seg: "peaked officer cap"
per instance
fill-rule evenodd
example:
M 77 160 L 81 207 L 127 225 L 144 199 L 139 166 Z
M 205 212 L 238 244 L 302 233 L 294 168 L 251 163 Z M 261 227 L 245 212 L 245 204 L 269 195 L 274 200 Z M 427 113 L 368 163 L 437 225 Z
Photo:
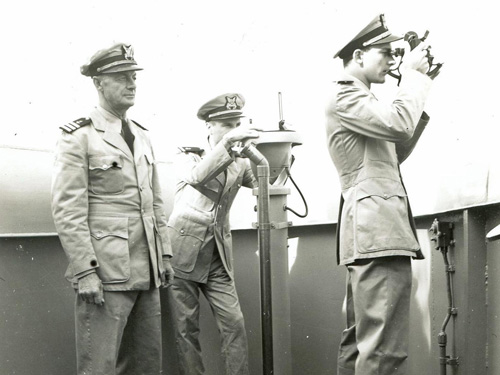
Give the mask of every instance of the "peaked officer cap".
M 388 43 L 402 39 L 404 37 L 391 34 L 387 27 L 384 14 L 377 16 L 360 32 L 348 43 L 340 50 L 335 54 L 334 58 L 338 57 L 344 59 L 350 56 L 355 50 L 374 45 Z
M 90 59 L 87 63 L 81 66 L 80 70 L 83 75 L 91 77 L 102 74 L 142 70 L 142 68 L 138 66 L 134 58 L 134 51 L 132 46 L 122 43 L 116 43 L 110 47 L 97 51 Z
M 227 93 L 218 96 L 201 106 L 197 114 L 198 118 L 207 122 L 209 121 L 244 117 L 242 110 L 245 104 L 245 99 L 241 94 L 235 93 Z

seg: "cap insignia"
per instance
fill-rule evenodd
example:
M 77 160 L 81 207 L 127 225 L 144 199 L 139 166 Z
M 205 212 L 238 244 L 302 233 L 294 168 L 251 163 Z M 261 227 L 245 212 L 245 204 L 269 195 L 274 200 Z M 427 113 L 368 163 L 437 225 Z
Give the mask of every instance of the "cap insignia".
M 385 29 L 387 29 L 386 25 L 385 24 L 385 15 L 383 14 L 381 14 L 380 17 L 381 26 Z
M 237 96 L 231 97 L 226 96 L 226 105 L 225 105 L 228 110 L 233 110 L 238 108 L 237 103 L 236 104 Z
M 134 60 L 134 53 L 132 45 L 128 46 L 123 45 L 124 54 L 124 58 L 128 60 Z

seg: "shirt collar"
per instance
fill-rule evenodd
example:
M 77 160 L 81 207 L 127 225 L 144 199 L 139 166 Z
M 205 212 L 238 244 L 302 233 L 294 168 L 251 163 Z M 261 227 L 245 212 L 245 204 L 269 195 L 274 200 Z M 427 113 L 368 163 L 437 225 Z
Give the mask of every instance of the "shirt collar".
M 96 128 L 100 130 L 105 131 L 110 130 L 119 133 L 121 132 L 122 122 L 121 124 L 121 119 L 112 113 L 108 111 L 101 106 L 97 105 L 94 112 L 95 116 L 91 116 L 94 123 Z

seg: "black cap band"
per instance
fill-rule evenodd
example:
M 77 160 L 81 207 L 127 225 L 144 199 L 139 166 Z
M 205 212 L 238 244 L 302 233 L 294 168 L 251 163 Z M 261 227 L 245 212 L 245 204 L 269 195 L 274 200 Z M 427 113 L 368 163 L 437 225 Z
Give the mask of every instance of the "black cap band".
M 89 65 L 89 73 L 92 77 L 100 74 L 104 74 L 106 69 L 119 65 L 127 64 L 132 65 L 136 65 L 136 61 L 132 59 L 125 59 L 123 55 L 114 56 L 100 60 L 99 60 L 94 64 Z

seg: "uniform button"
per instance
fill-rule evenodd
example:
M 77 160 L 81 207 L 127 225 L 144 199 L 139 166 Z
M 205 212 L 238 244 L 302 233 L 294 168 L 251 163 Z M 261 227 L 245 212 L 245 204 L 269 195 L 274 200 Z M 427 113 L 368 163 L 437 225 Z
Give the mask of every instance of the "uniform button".
M 93 258 L 90 262 L 90 264 L 92 267 L 96 267 L 97 265 L 97 261 L 94 259 Z
M 96 235 L 100 237 L 101 235 L 102 237 L 103 232 L 99 230 L 99 231 L 96 232 Z
M 107 164 L 103 164 L 102 168 L 104 168 L 104 169 L 108 167 L 108 165 Z
M 220 209 L 221 207 L 222 209 L 222 205 L 219 204 L 218 208 Z
M 184 234 L 185 233 L 184 229 L 181 229 L 180 232 L 182 234 Z
M 113 167 L 117 167 L 118 165 L 118 163 L 117 162 L 113 162 L 112 165 Z
M 384 198 L 386 198 L 387 200 L 388 196 L 387 194 L 386 194 L 384 194 Z

